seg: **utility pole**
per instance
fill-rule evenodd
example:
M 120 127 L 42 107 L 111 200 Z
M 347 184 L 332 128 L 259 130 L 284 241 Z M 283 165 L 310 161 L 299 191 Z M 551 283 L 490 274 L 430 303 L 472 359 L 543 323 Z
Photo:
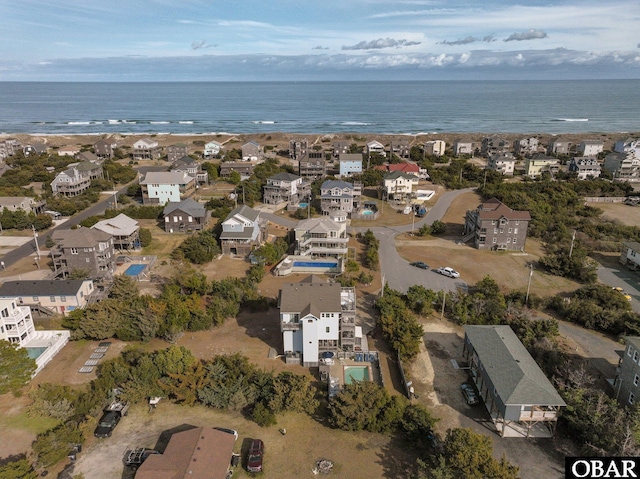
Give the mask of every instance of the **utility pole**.
M 33 235 L 34 233 L 34 239 L 37 255 L 38 261 L 40 260 L 41 256 L 38 243 L 38 235 L 35 229 L 35 227 L 36 226 L 32 225 Z
M 114 195 L 114 205 L 116 210 L 118 209 L 117 198 L 117 191 L 115 186 L 115 182 L 113 183 Z
M 444 314 L 446 299 L 446 290 L 443 290 L 443 300 L 442 305 L 440 321 L 441 319 L 442 321 Z
M 412 223 L 411 236 L 415 235 L 414 234 L 415 216 L 415 210 L 412 206 Z
M 529 277 L 528 284 L 525 301 L 525 306 L 528 306 L 528 301 L 530 290 L 533 272 L 533 264 L 530 264 L 530 272 Z
M 570 247 L 569 256 L 569 258 L 571 258 L 573 249 L 574 247 L 574 243 L 576 235 L 576 230 L 574 230 L 573 233 L 572 239 Z

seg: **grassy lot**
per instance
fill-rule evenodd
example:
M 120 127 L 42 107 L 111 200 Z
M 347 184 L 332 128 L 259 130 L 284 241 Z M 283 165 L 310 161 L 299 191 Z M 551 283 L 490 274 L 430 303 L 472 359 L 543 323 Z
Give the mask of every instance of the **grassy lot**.
M 590 203 L 590 206 L 596 207 L 604 211 L 602 216 L 604 219 L 615 220 L 623 224 L 631 226 L 636 226 L 640 225 L 640 207 L 629 206 L 622 203 Z

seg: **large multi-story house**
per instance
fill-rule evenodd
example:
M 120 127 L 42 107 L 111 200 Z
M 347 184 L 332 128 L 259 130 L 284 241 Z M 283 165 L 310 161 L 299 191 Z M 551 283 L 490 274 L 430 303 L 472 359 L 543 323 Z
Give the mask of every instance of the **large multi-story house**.
M 410 140 L 402 138 L 404 139 L 397 139 L 391 141 L 389 146 L 390 158 L 394 155 L 402 159 L 410 159 Z
M 69 156 L 73 157 L 79 153 L 80 153 L 80 147 L 76 145 L 66 145 L 62 147 L 61 147 L 56 151 L 57 155 L 61 157 L 65 157 Z
M 592 157 L 573 157 L 569 165 L 569 172 L 575 172 L 578 180 L 585 180 L 591 178 L 598 178 L 601 173 L 601 167 L 597 159 Z
M 154 160 L 159 159 L 162 155 L 162 150 L 157 141 L 147 138 L 145 139 L 141 139 L 137 141 L 133 144 L 132 158 L 137 161 L 142 160 Z
M 349 183 L 339 180 L 327 180 L 321 184 L 321 210 L 324 214 L 341 213 L 349 214 L 359 207 L 362 190 L 362 185 L 359 183 Z
M 488 169 L 501 172 L 504 175 L 513 175 L 515 170 L 516 159 L 510 152 L 505 154 L 496 154 L 489 157 L 487 164 Z
M 298 140 L 290 140 L 289 145 L 289 158 L 295 161 L 298 161 L 306 155 L 308 151 L 308 139 L 300 139 Z
M 143 200 L 143 205 L 164 205 L 169 202 L 178 202 L 193 195 L 196 189 L 196 179 L 185 172 L 157 172 L 149 171 L 140 182 Z
M 327 166 L 323 151 L 312 151 L 307 151 L 307 154 L 301 157 L 298 163 L 299 165 L 298 172 L 301 177 L 313 180 L 319 178 L 326 176 L 326 170 Z
M 421 169 L 418 164 L 402 162 L 400 163 L 396 163 L 379 165 L 374 168 L 375 170 L 382 171 L 387 173 L 400 172 L 413 175 L 417 177 L 421 177 L 426 174 L 426 170 Z
M 493 198 L 481 204 L 474 210 L 470 210 L 466 213 L 463 242 L 473 239 L 476 249 L 509 250 L 524 250 L 528 227 L 531 217 L 529 211 L 517 211 L 511 209 L 495 198 Z
M 104 174 L 103 169 L 101 164 L 97 158 L 93 153 L 87 152 L 83 153 L 89 153 L 91 157 L 96 158 L 92 161 L 84 160 L 79 163 L 70 165 L 68 166 L 73 167 L 79 171 L 81 175 L 88 176 L 91 180 L 104 179 Z M 77 158 L 83 158 L 83 156 L 77 156 Z
M 242 153 L 242 161 L 254 161 L 261 162 L 264 158 L 264 149 L 258 142 L 254 141 L 250 141 L 242 145 L 241 149 Z
M 121 250 L 134 250 L 140 248 L 140 243 L 139 234 L 140 228 L 137 221 L 121 213 L 115 217 L 99 221 L 90 228 L 99 230 L 111 235 L 113 239 L 114 248 Z
M 14 156 L 16 152 L 20 150 L 20 143 L 15 139 L 6 139 L 0 142 L 0 161 L 1 161 L 11 156 Z
M 531 178 L 536 178 L 545 172 L 555 173 L 559 167 L 559 161 L 556 157 L 547 156 L 543 154 L 536 154 L 525 160 L 525 175 Z
M 512 145 L 510 141 L 504 138 L 497 135 L 491 135 L 493 136 L 483 137 L 481 147 L 481 155 L 487 158 L 495 154 L 504 154 L 511 151 Z
M 627 139 L 620 140 L 615 142 L 613 150 L 615 152 L 621 153 L 625 153 L 629 151 L 635 151 L 636 157 L 640 157 L 640 139 L 626 138 Z
M 547 155 L 566 155 L 570 154 L 571 143 L 568 141 L 560 139 L 553 139 L 549 144 L 547 150 Z
M 462 155 L 474 155 L 474 145 L 472 141 L 465 140 L 461 139 L 456 139 L 453 145 L 453 152 L 454 156 L 458 157 Z
M 169 146 L 166 148 L 167 160 L 172 163 L 189 155 L 189 149 L 188 145 L 182 143 L 178 143 Z
M 170 233 L 177 232 L 187 232 L 203 230 L 206 226 L 210 218 L 210 212 L 201 204 L 190 198 L 177 202 L 168 202 L 163 210 L 164 226 L 165 231 Z
M 265 204 L 276 205 L 286 202 L 289 206 L 296 206 L 301 202 L 307 202 L 310 200 L 311 192 L 310 184 L 301 177 L 290 173 L 282 172 L 266 179 L 266 184 L 263 188 L 263 201 Z
M 205 159 L 209 159 L 216 158 L 220 153 L 224 145 L 216 141 L 211 141 L 204 144 L 203 156 Z
M 75 230 L 60 230 L 52 232 L 52 240 L 56 243 L 51 249 L 51 257 L 56 275 L 65 277 L 74 272 L 86 272 L 89 279 L 107 279 L 111 277 L 115 269 L 115 258 L 113 238 L 111 234 L 99 230 L 87 228 L 80 228 Z
M 369 157 L 373 154 L 378 154 L 382 156 L 382 157 L 386 157 L 387 155 L 385 150 L 384 145 L 376 140 L 373 140 L 366 143 L 366 153 Z
M 362 347 L 362 329 L 356 325 L 356 299 L 355 288 L 344 288 L 338 283 L 328 283 L 312 276 L 302 282 L 284 284 L 279 292 L 278 305 L 280 312 L 280 323 L 283 340 L 285 359 L 287 363 L 300 363 L 306 367 L 319 366 L 321 354 L 325 352 L 354 351 Z
M 349 240 L 346 231 L 346 223 L 334 221 L 328 218 L 311 218 L 300 221 L 294 229 L 296 245 L 295 254 L 302 256 L 325 257 L 342 257 L 346 255 L 348 251 L 347 245 Z
M 24 347 L 28 342 L 32 340 L 36 333 L 30 309 L 28 306 L 18 306 L 15 300 L 10 298 L 0 298 L 0 340 L 5 340 L 12 344 Z
M 446 142 L 442 140 L 432 140 L 430 141 L 426 141 L 423 146 L 423 154 L 426 156 L 434 156 L 439 157 L 445 155 L 446 146 Z
M 194 178 L 199 184 L 208 184 L 208 171 L 204 170 L 200 162 L 189 156 L 183 156 L 183 157 L 175 161 L 170 171 L 185 172 L 190 176 Z
M 67 197 L 72 197 L 80 195 L 90 187 L 92 181 L 90 175 L 83 171 L 81 171 L 76 167 L 72 167 L 59 173 L 58 174 L 51 183 L 52 192 L 54 196 L 61 195 Z
M 94 154 L 101 160 L 106 160 L 114 158 L 115 151 L 117 147 L 117 142 L 112 139 L 103 139 L 96 141 L 93 146 Z
M 634 406 L 637 400 L 640 400 L 640 337 L 636 336 L 628 336 L 624 338 L 625 342 L 625 349 L 620 358 L 619 363 L 616 369 L 616 374 L 613 385 L 614 392 L 614 396 L 620 404 L 628 406 Z
M 249 178 L 253 173 L 255 163 L 249 162 L 222 162 L 220 166 L 220 178 L 229 178 L 232 172 L 237 172 L 242 180 Z
M 464 357 L 469 366 L 470 375 L 484 405 L 499 433 L 503 437 L 553 437 L 561 408 L 567 406 L 554 387 L 513 331 L 509 325 L 491 326 L 465 326 Z
M 243 256 L 248 256 L 253 250 L 261 245 L 266 240 L 266 228 L 260 221 L 259 212 L 245 205 L 241 205 L 230 212 L 226 218 L 222 223 L 222 231 L 220 235 L 221 250 L 223 254 L 227 254 Z
M 413 186 L 418 185 L 419 179 L 417 176 L 399 171 L 396 171 L 383 176 L 383 198 L 385 199 L 402 200 L 407 198 L 412 192 Z
M 590 157 L 595 157 L 604 150 L 604 143 L 599 140 L 584 140 L 578 145 L 577 150 L 577 156 Z
M 636 182 L 640 181 L 640 158 L 636 155 L 634 150 L 630 150 L 623 153 L 612 152 L 606 156 L 603 165 L 604 169 L 613 175 L 614 181 L 621 181 Z
M 89 151 L 80 151 L 74 154 L 75 159 L 80 165 L 90 163 L 94 165 L 101 165 L 101 160 L 93 152 Z
M 332 155 L 335 160 L 339 159 L 340 155 L 348 154 L 351 153 L 351 147 L 349 141 L 339 140 L 333 143 L 333 151 Z
M 340 177 L 349 176 L 362 173 L 363 169 L 363 157 L 361 153 L 348 153 L 339 155 L 339 173 Z
M 538 138 L 534 137 L 527 138 L 521 138 L 515 141 L 514 148 L 514 154 L 518 156 L 528 156 L 534 154 L 538 151 L 539 143 Z
M 31 311 L 41 315 L 58 314 L 68 315 L 71 311 L 84 308 L 88 303 L 91 295 L 94 291 L 93 280 L 29 280 L 7 281 L 0 286 L 0 300 L 13 300 L 19 306 L 28 306 Z

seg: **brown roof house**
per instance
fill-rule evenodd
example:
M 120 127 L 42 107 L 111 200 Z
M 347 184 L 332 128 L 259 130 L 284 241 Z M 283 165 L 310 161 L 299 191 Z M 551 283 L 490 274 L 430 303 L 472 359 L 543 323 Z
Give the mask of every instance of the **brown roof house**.
M 117 147 L 117 142 L 112 139 L 103 139 L 96 141 L 93 146 L 94 153 L 100 160 L 111 159 L 114 157 L 114 152 Z
M 204 206 L 192 199 L 188 198 L 178 202 L 168 202 L 163 210 L 164 224 L 165 231 L 170 233 L 177 232 L 186 232 L 190 231 L 203 230 L 206 226 L 209 219 L 209 212 Z
M 200 427 L 175 433 L 171 437 L 163 454 L 153 454 L 144 461 L 136 473 L 136 479 L 225 479 L 229 475 L 235 439 L 233 435 L 210 427 Z
M 528 227 L 531 217 L 529 211 L 515 211 L 505 205 L 495 197 L 481 204 L 474 210 L 468 210 L 466 214 L 463 243 L 473 239 L 476 249 L 507 250 L 524 250 Z
M 222 232 L 220 238 L 222 253 L 243 256 L 249 255 L 253 249 L 261 245 L 266 238 L 266 226 L 260 223 L 259 212 L 245 205 L 241 205 L 230 212 L 226 219 L 222 222 Z
M 51 257 L 56 275 L 65 277 L 75 271 L 87 271 L 90 279 L 102 279 L 112 277 L 115 267 L 115 259 L 113 239 L 111 234 L 96 229 L 84 228 L 79 228 L 74 230 L 61 230 L 53 232 L 52 239 L 56 244 L 51 249 Z

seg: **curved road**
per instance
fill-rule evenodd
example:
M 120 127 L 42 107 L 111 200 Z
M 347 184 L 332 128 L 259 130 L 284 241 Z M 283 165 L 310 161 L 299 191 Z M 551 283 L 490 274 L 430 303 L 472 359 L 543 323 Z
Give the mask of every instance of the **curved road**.
M 395 237 L 399 234 L 411 231 L 413 225 L 402 225 L 391 227 L 376 227 L 368 228 L 364 227 L 350 228 L 350 232 L 364 232 L 369 228 L 380 241 L 380 249 L 379 253 L 382 273 L 386 284 L 392 288 L 401 292 L 406 292 L 410 286 L 419 284 L 434 291 L 444 290 L 449 291 L 455 291 L 460 288 L 466 290 L 467 286 L 463 280 L 446 277 L 437 273 L 433 270 L 424 270 L 411 266 L 409 262 L 400 256 L 395 245 Z M 435 205 L 431 208 L 426 216 L 416 223 L 413 227 L 417 229 L 424 224 L 431 224 L 437 220 L 441 220 L 455 198 L 462 194 L 473 191 L 472 187 L 467 189 L 449 191 L 442 194 Z

